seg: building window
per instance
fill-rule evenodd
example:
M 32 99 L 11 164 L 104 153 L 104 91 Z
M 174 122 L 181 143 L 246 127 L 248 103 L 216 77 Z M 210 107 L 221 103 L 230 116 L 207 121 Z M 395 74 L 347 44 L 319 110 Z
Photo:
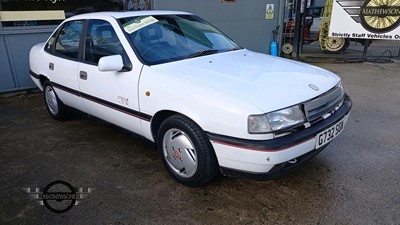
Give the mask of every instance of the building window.
M 151 0 L 0 0 L 0 19 L 3 27 L 39 26 L 40 25 L 57 25 L 64 19 L 78 14 L 102 11 L 114 11 L 137 10 L 150 10 L 152 6 L 151 4 Z

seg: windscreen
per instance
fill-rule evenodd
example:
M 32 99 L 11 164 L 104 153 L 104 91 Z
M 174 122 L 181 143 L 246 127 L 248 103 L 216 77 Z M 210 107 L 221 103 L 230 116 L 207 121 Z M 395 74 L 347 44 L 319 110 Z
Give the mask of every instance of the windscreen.
M 119 19 L 119 21 L 130 40 L 136 52 L 145 64 L 152 65 L 180 60 L 239 49 L 238 45 L 234 43 L 231 39 L 207 22 L 199 17 L 192 15 L 154 15 L 152 16 L 145 16 L 131 17 Z

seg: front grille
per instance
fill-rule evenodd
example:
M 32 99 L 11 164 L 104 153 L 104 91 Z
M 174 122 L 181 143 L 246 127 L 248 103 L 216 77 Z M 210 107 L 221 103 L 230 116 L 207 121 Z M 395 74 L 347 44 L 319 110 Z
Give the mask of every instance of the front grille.
M 310 123 L 314 123 L 318 121 L 324 117 L 326 115 L 335 111 L 339 108 L 343 101 L 344 97 L 344 91 L 341 85 L 339 85 L 327 92 L 305 103 L 304 104 L 304 108 L 306 115 L 307 119 Z

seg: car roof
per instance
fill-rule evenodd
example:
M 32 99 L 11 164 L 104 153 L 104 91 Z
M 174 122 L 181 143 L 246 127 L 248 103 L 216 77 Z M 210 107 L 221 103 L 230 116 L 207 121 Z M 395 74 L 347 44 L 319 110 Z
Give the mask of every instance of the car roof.
M 145 10 L 143 11 L 119 11 L 99 12 L 80 14 L 69 18 L 66 20 L 87 19 L 104 19 L 108 18 L 109 19 L 113 18 L 117 19 L 121 18 L 137 16 L 141 16 L 162 15 L 174 15 L 178 14 L 191 15 L 191 13 L 180 11 L 176 11 L 156 10 Z

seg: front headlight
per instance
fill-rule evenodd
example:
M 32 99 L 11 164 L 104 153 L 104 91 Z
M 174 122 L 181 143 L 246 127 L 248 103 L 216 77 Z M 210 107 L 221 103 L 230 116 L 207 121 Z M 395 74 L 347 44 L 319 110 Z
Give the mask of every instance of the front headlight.
M 291 127 L 305 122 L 305 117 L 303 112 L 300 107 L 301 106 L 294 106 L 292 107 L 273 112 L 267 114 L 268 119 L 271 127 L 273 131 L 279 130 Z
M 248 118 L 248 132 L 252 134 L 258 134 L 271 132 L 289 128 L 305 122 L 305 117 L 303 112 L 299 106 L 293 106 L 291 107 L 261 115 L 250 115 Z
M 338 85 L 337 86 L 340 90 L 341 94 L 340 94 L 342 98 L 345 94 L 345 92 L 344 87 L 342 82 L 340 81 Z
M 267 133 L 272 131 L 267 117 L 266 114 L 261 114 L 263 115 L 250 115 L 248 118 L 248 132 L 251 134 L 256 134 Z

